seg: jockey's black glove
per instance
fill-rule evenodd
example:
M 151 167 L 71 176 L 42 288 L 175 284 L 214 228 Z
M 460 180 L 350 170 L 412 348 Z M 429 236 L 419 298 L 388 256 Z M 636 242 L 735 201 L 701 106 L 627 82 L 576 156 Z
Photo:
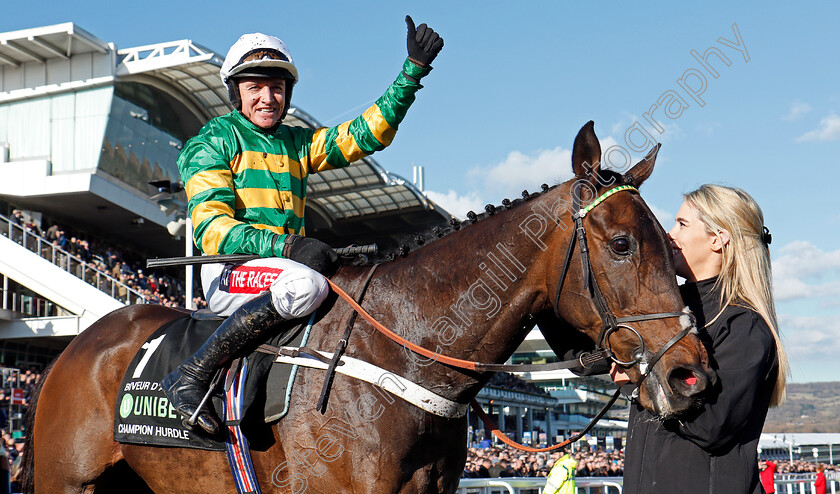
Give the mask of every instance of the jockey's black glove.
M 411 17 L 407 15 L 405 19 L 408 28 L 407 45 L 409 59 L 418 65 L 424 67 L 429 66 L 444 46 L 444 40 L 432 29 L 424 23 L 415 28 L 415 24 Z
M 294 234 L 288 234 L 283 248 L 282 255 L 287 258 L 303 264 L 316 271 L 326 276 L 332 275 L 338 267 L 339 257 L 330 246 L 319 240 Z

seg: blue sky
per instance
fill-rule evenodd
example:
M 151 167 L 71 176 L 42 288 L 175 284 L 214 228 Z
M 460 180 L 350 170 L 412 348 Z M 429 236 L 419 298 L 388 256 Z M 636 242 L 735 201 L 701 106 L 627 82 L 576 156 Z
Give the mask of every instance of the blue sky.
M 829 2 L 788 3 L 764 2 L 527 2 L 473 1 L 377 2 L 157 2 L 62 2 L 47 0 L 35 8 L 21 1 L 3 7 L 0 32 L 70 21 L 120 49 L 188 38 L 223 55 L 241 33 L 260 31 L 280 36 L 291 49 L 302 78 L 294 93 L 294 103 L 326 124 L 333 125 L 355 116 L 378 97 L 397 74 L 405 55 L 405 13 L 434 27 L 446 39 L 444 48 L 392 146 L 375 157 L 389 171 L 411 178 L 413 164 L 425 166 L 428 194 L 457 215 L 570 176 L 569 150 L 577 130 L 590 119 L 606 148 L 614 144 L 625 146 L 625 133 L 636 121 L 663 144 L 654 174 L 641 191 L 668 230 L 684 193 L 707 181 L 743 187 L 761 203 L 772 238 L 777 307 L 796 382 L 840 380 L 840 299 L 840 213 L 833 181 L 840 144 L 840 44 L 836 39 L 839 5 Z M 671 90 L 688 104 L 677 118 L 668 118 L 661 108 L 652 113 L 665 132 L 657 133 L 643 115 Z M 706 86 L 697 103 L 677 81 L 694 70 L 703 75 Z M 716 79 L 690 53 L 695 49 L 701 56 L 714 46 L 729 60 L 730 66 L 712 55 L 709 63 L 719 73 Z M 690 74 L 684 82 L 697 89 L 703 81 Z M 734 49 L 736 24 L 745 50 Z

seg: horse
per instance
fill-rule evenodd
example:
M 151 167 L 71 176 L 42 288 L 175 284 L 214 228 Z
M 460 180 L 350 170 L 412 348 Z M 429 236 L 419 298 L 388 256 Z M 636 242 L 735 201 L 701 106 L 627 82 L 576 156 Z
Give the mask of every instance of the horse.
M 666 234 L 636 190 L 653 172 L 658 146 L 624 174 L 600 168 L 601 149 L 591 121 L 580 130 L 573 145 L 571 180 L 496 206 L 431 232 L 382 262 L 370 278 L 361 304 L 381 323 L 412 343 L 400 347 L 360 317 L 349 340 L 346 356 L 367 361 L 460 405 L 471 402 L 492 373 L 456 368 L 412 351 L 412 345 L 470 361 L 498 363 L 506 362 L 538 320 L 548 342 L 559 352 L 568 348 L 564 341 L 580 334 L 605 347 L 639 385 L 639 401 L 660 416 L 673 416 L 693 406 L 710 382 L 711 371 L 703 344 L 676 315 L 683 310 Z M 119 444 L 112 438 L 117 391 L 129 362 L 146 339 L 162 324 L 185 315 L 187 311 L 151 305 L 133 305 L 109 313 L 76 337 L 53 363 L 33 398 L 24 464 L 26 492 L 38 494 L 132 492 L 178 493 L 233 492 L 235 487 L 224 452 Z M 322 370 L 300 369 L 293 388 L 291 408 L 283 420 L 267 426 L 261 441 L 252 442 L 252 460 L 263 492 L 448 493 L 456 491 L 466 458 L 467 420 L 463 413 L 452 416 L 431 414 L 366 382 L 336 374 L 326 411 L 318 414 L 315 407 L 325 375 Z M 307 347 L 328 350 L 335 348 L 352 311 L 346 303 L 333 300 L 330 309 L 312 329 Z M 342 266 L 330 280 L 350 293 L 359 293 L 371 269 L 366 265 Z M 637 317 L 637 328 L 623 322 L 605 332 L 603 307 L 608 307 L 609 317 Z M 597 199 L 600 203 L 582 216 L 576 206 Z M 658 350 L 662 358 L 649 370 L 643 364 Z M 586 244 L 576 251 L 570 247 L 585 232 Z

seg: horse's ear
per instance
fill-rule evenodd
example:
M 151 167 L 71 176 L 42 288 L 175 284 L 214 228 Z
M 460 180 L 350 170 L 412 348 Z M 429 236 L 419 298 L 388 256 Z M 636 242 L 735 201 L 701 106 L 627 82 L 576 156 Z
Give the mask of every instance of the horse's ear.
M 600 167 L 601 151 L 600 144 L 594 130 L 594 121 L 589 121 L 580 130 L 575 139 L 572 154 L 572 165 L 573 171 L 576 177 L 594 180 Z
M 658 152 L 661 146 L 658 142 L 643 159 L 635 165 L 624 175 L 624 183 L 631 185 L 637 188 L 650 176 L 653 170 Z

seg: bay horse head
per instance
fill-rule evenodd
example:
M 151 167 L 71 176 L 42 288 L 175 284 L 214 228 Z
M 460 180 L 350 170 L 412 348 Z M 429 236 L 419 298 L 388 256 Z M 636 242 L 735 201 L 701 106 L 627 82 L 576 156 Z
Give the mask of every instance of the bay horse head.
M 691 407 L 714 377 L 708 365 L 708 356 L 696 333 L 693 320 L 685 309 L 677 286 L 671 251 L 665 231 L 636 190 L 652 174 L 659 145 L 624 175 L 600 168 L 601 148 L 590 120 L 579 132 L 575 140 L 572 155 L 574 178 L 560 187 L 550 206 L 541 205 L 556 221 L 556 228 L 545 233 L 544 245 L 556 245 L 547 238 L 552 235 L 570 236 L 568 250 L 556 251 L 549 259 L 545 289 L 551 296 L 551 314 L 540 315 L 540 327 L 550 347 L 559 354 L 567 348 L 568 333 L 559 329 L 570 326 L 584 333 L 610 356 L 639 385 L 638 397 L 642 406 L 663 417 L 675 415 Z

